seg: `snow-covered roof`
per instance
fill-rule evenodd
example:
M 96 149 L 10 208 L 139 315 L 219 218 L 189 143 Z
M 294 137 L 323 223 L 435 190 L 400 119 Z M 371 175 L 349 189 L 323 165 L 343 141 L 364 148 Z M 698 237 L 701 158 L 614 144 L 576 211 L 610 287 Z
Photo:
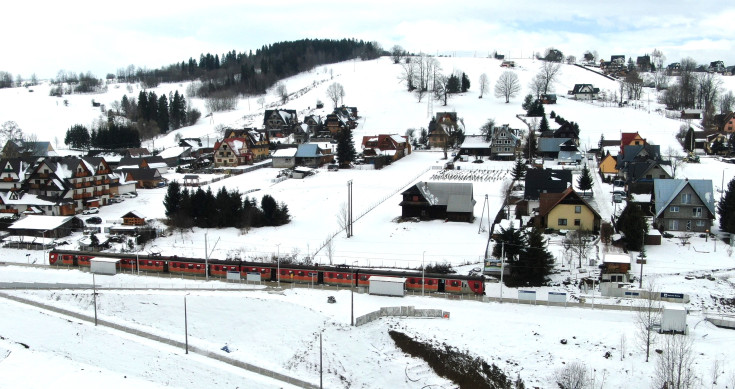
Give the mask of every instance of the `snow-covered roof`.
M 469 148 L 480 148 L 487 149 L 491 147 L 491 142 L 485 140 L 484 136 L 466 136 L 460 148 L 466 149 Z
M 629 254 L 605 254 L 603 258 L 603 263 L 626 263 L 630 264 L 631 262 L 631 258 Z
M 170 158 L 174 158 L 179 156 L 185 152 L 190 147 L 171 147 L 161 151 L 158 155 L 161 157 L 165 159 Z
M 655 208 L 655 213 L 656 217 L 660 216 L 668 206 L 679 194 L 688 184 L 705 205 L 711 214 L 716 215 L 712 185 L 712 180 L 698 179 L 656 179 L 654 182 Z
M 24 218 L 19 220 L 8 227 L 10 229 L 26 229 L 43 231 L 44 230 L 53 230 L 73 219 L 76 216 L 57 216 L 35 215 L 29 215 Z
M 27 205 L 46 206 L 55 204 L 55 202 L 50 201 L 41 199 L 36 196 L 38 195 L 30 194 L 22 194 L 16 199 L 11 199 L 11 192 L 0 192 L 0 197 L 3 203 L 7 205 Z
M 298 149 L 296 148 L 283 148 L 285 149 L 280 149 L 275 151 L 272 155 L 273 158 L 284 158 L 293 157 L 295 156 Z

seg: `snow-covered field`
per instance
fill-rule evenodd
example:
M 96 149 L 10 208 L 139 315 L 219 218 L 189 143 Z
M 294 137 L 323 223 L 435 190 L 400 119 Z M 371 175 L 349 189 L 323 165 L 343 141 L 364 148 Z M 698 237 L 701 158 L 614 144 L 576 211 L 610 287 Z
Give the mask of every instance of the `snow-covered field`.
M 450 311 L 451 319 L 382 319 L 359 328 L 350 327 L 350 291 L 295 288 L 276 293 L 258 287 L 251 291 L 160 291 L 153 288 L 211 288 L 221 283 L 131 276 L 97 277 L 100 285 L 137 285 L 151 290 L 103 289 L 98 300 L 101 318 L 183 341 L 183 298 L 187 292 L 190 344 L 217 353 L 227 343 L 230 357 L 318 384 L 318 333 L 323 331 L 325 387 L 405 388 L 432 385 L 451 387 L 452 383 L 435 375 L 425 363 L 408 357 L 397 349 L 386 332 L 392 327 L 412 335 L 465 349 L 494 363 L 513 377 L 519 374 L 528 386 L 553 387 L 552 373 L 572 361 L 583 361 L 596 377 L 597 388 L 650 387 L 656 356 L 648 364 L 636 343 L 634 313 L 603 310 L 491 303 L 410 296 L 401 299 L 355 294 L 356 317 L 384 306 L 408 305 Z M 416 267 L 425 262 L 450 262 L 462 270 L 477 266 L 487 245 L 487 206 L 493 219 L 502 204 L 501 192 L 513 163 L 486 161 L 482 164 L 460 164 L 460 169 L 486 169 L 484 180 L 473 181 L 476 219 L 473 223 L 420 222 L 398 223 L 400 192 L 418 180 L 431 180 L 444 162 L 442 152 L 420 150 L 382 170 L 319 170 L 315 177 L 272 183 L 279 169 L 266 168 L 222 180 L 210 186 L 214 192 L 223 186 L 259 198 L 266 193 L 288 205 L 293 221 L 284 227 L 244 230 L 226 229 L 172 233 L 149 244 L 143 251 L 160 251 L 168 255 L 204 256 L 205 238 L 213 258 L 250 257 L 291 254 L 299 258 L 312 255 L 318 263 L 330 263 L 321 245 L 335 233 L 333 263 L 365 266 Z M 4 300 L 4 315 L 0 315 L 0 387 L 111 387 L 281 387 L 285 385 L 182 350 Z M 520 102 L 540 63 L 530 60 L 517 60 L 523 93 L 508 104 L 487 94 L 479 100 L 476 84 L 467 93 L 451 98 L 447 106 L 416 101 L 399 81 L 401 68 L 386 58 L 323 66 L 284 81 L 291 93 L 307 88 L 283 107 L 306 113 L 326 114 L 328 109 L 314 110 L 317 98 L 326 102 L 325 88 L 334 81 L 344 85 L 346 105 L 358 107 L 361 118 L 353 138 L 358 144 L 364 134 L 397 133 L 428 126 L 429 112 L 456 111 L 471 135 L 489 118 L 521 129 L 526 126 L 514 116 L 521 113 Z M 663 246 L 648 246 L 643 282 L 653 279 L 659 290 L 691 295 L 689 325 L 701 386 L 725 388 L 725 380 L 709 385 L 713 362 L 718 360 L 726 376 L 735 370 L 728 353 L 735 340 L 731 333 L 703 321 L 703 310 L 725 309 L 716 299 L 733 297 L 735 261 L 723 243 L 694 236 L 690 246 L 682 246 L 677 239 L 664 239 Z M 677 146 L 674 136 L 682 122 L 661 116 L 652 91 L 643 102 L 644 109 L 607 107 L 569 100 L 562 96 L 577 83 L 591 83 L 603 90 L 617 90 L 616 83 L 577 67 L 564 65 L 556 88 L 560 103 L 546 108 L 580 124 L 583 148 L 595 147 L 602 134 L 608 139 L 617 139 L 621 131 L 636 131 L 663 150 Z M 0 123 L 14 119 L 24 131 L 50 141 L 62 154 L 65 130 L 76 123 L 90 125 L 101 113 L 89 103 L 93 99 L 108 106 L 124 94 L 137 97 L 139 86 L 111 84 L 105 94 L 49 97 L 47 85 L 35 86 L 33 94 L 24 89 L 0 89 Z M 175 137 L 217 136 L 215 126 L 262 126 L 262 111 L 254 96 L 240 101 L 238 108 L 146 143 L 155 149 L 176 146 Z M 139 191 L 139 197 L 101 208 L 99 216 L 110 224 L 132 209 L 152 219 L 162 218 L 165 188 Z M 26 282 L 91 283 L 90 275 L 79 271 L 0 266 L 0 282 Z M 16 295 L 92 315 L 91 290 L 59 290 L 55 291 L 12 291 Z M 493 83 L 502 71 L 499 61 L 483 58 L 439 58 L 444 72 L 464 71 L 474 84 L 484 72 Z M 704 157 L 702 163 L 684 165 L 678 177 L 711 178 L 717 191 L 735 175 L 735 166 Z M 353 182 L 354 216 L 364 215 L 355 222 L 353 238 L 339 232 L 338 212 L 346 202 L 348 180 Z M 576 278 L 559 263 L 560 273 L 554 276 L 555 286 L 535 288 L 543 299 L 548 291 L 563 291 L 574 297 L 592 297 L 575 287 L 560 285 L 565 278 Z M 45 263 L 42 252 L 0 249 L 0 262 Z M 595 201 L 604 219 L 614 212 L 610 196 L 610 185 L 595 183 Z M 155 87 L 156 94 L 186 90 L 187 83 Z M 488 296 L 501 296 L 500 284 L 487 283 Z M 626 299 L 600 299 L 605 304 L 634 305 Z M 551 251 L 560 254 L 559 237 L 551 237 Z M 517 297 L 517 290 L 503 287 L 503 297 Z M 273 107 L 278 98 L 268 94 L 265 103 Z M 621 361 L 620 346 L 624 337 L 627 354 Z M 203 101 L 190 99 L 205 114 Z M 328 295 L 335 295 L 337 304 L 326 304 Z M 694 277 L 712 273 L 712 280 Z M 726 89 L 734 83 L 725 77 Z

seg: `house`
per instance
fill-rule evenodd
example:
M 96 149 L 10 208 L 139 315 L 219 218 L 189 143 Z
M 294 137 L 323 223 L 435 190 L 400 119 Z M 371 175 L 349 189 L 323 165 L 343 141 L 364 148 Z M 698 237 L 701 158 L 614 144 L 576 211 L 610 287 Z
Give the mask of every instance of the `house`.
M 155 169 L 159 171 L 159 173 L 164 174 L 168 172 L 168 165 L 160 155 L 155 156 L 133 157 L 124 157 L 120 159 L 116 168 L 117 170 L 124 169 L 140 168 L 147 169 Z
M 659 145 L 653 145 L 647 143 L 640 145 L 629 145 L 622 148 L 623 151 L 617 157 L 617 170 L 623 170 L 628 163 L 635 162 L 642 162 L 650 160 L 662 161 Z
M 128 148 L 123 150 L 122 154 L 124 157 L 131 158 L 138 158 L 149 157 L 153 155 L 147 148 Z
M 145 168 L 123 168 L 125 169 L 118 169 L 126 182 L 132 181 L 136 182 L 135 188 L 155 188 L 165 184 L 165 180 L 157 169 Z
M 146 224 L 145 216 L 136 211 L 130 211 L 122 216 L 123 221 L 121 225 L 128 226 L 141 226 Z
M 710 63 L 709 68 L 710 71 L 717 73 L 724 73 L 726 70 L 726 68 L 723 61 L 719 60 L 718 61 L 714 61 Z
M 524 200 L 539 200 L 540 193 L 560 193 L 565 191 L 572 183 L 572 170 L 533 169 L 529 169 L 526 173 L 525 179 Z
M 541 94 L 540 99 L 541 103 L 544 104 L 556 104 L 557 102 L 557 98 L 556 94 Z
M 624 154 L 624 150 L 625 146 L 634 145 L 642 145 L 646 143 L 646 139 L 642 138 L 638 132 L 632 133 L 625 132 L 627 133 L 621 133 L 620 145 L 620 149 L 619 154 Z
M 563 149 L 566 151 L 571 151 L 578 150 L 575 140 L 571 138 L 540 137 L 538 140 L 537 154 L 544 158 L 555 159 L 559 157 L 559 152 Z
M 26 242 L 29 243 L 35 238 L 39 240 L 65 237 L 76 231 L 81 231 L 83 227 L 83 221 L 75 216 L 57 216 L 35 215 L 29 215 L 12 224 L 7 228 L 13 236 L 26 238 Z
M 574 126 L 571 122 L 564 122 L 559 128 L 553 131 L 552 136 L 554 138 L 570 138 L 574 139 L 577 144 L 579 140 L 579 130 L 578 126 Z
M 711 231 L 712 223 L 715 217 L 715 204 L 712 180 L 696 179 L 659 179 L 654 181 L 652 200 L 654 207 L 654 225 L 661 231 L 673 231 L 704 232 Z
M 599 167 L 599 171 L 602 176 L 604 180 L 609 181 L 618 175 L 617 162 L 617 156 L 613 156 L 608 151 L 605 156 L 600 160 Z
M 521 143 L 520 138 L 517 134 L 517 130 L 510 128 L 508 124 L 505 124 L 499 127 L 493 127 L 491 135 L 491 158 L 499 160 L 511 160 L 515 159 L 517 153 L 520 149 Z
M 601 269 L 601 282 L 629 282 L 631 281 L 629 272 L 631 268 L 631 258 L 629 254 L 621 253 L 604 253 L 603 254 Z
M 571 95 L 574 99 L 581 100 L 590 100 L 597 99 L 599 94 L 599 88 L 595 88 L 590 84 L 575 84 L 574 88 L 567 94 Z
M 158 154 L 158 157 L 160 157 L 168 168 L 168 166 L 174 167 L 179 165 L 193 162 L 194 158 L 192 158 L 191 154 L 192 150 L 191 147 L 177 146 L 173 146 L 165 149 Z
M 492 144 L 490 140 L 486 140 L 484 135 L 466 135 L 459 151 L 459 155 L 466 155 L 478 157 L 482 156 L 487 157 L 491 157 L 491 148 Z
M 535 223 L 537 227 L 554 229 L 555 230 L 577 230 L 598 231 L 600 226 L 601 218 L 597 211 L 591 206 L 571 187 L 560 193 L 542 193 L 539 195 L 540 201 L 539 209 L 535 219 Z
M 670 167 L 664 162 L 653 160 L 648 160 L 644 161 L 627 163 L 622 171 L 625 180 L 626 188 L 629 193 L 640 194 L 650 193 L 654 186 L 655 181 L 662 179 L 671 179 Z
M 437 112 L 434 118 L 430 121 L 428 131 L 429 147 L 436 148 L 443 148 L 451 147 L 450 142 L 450 134 L 453 134 L 459 127 L 459 125 L 456 112 Z
M 680 72 L 681 68 L 681 64 L 677 62 L 673 63 L 672 63 L 667 66 L 667 72 L 669 76 L 678 76 Z
M 248 164 L 252 164 L 253 160 L 253 155 L 248 148 L 248 140 L 245 138 L 226 138 L 221 141 L 216 143 L 214 149 L 214 161 L 215 167 L 233 167 Z
M 383 134 L 375 136 L 364 136 L 362 142 L 363 155 L 368 156 L 376 156 L 380 155 L 385 156 L 390 156 L 393 161 L 395 161 L 411 153 L 411 147 L 406 136 L 403 136 L 395 134 Z
M 265 110 L 264 117 L 263 126 L 267 132 L 269 137 L 285 137 L 291 134 L 298 123 L 298 120 L 296 110 L 284 109 L 277 109 L 273 110 Z
M 649 72 L 651 71 L 653 66 L 652 65 L 650 56 L 647 54 L 643 56 L 638 56 L 636 61 L 636 65 L 639 72 Z
M 730 134 L 735 133 L 735 114 L 732 112 L 728 112 L 730 113 L 725 114 L 723 118 L 721 120 L 721 125 L 717 128 L 721 131 Z
M 296 166 L 296 161 L 295 156 L 298 149 L 295 147 L 290 147 L 288 148 L 284 148 L 274 151 L 271 157 L 272 159 L 272 168 L 292 168 Z
M 0 159 L 0 191 L 16 190 L 20 188 L 25 178 L 26 170 L 33 166 L 34 159 L 9 158 L 11 159 Z
M 701 119 L 701 110 L 693 109 L 685 109 L 683 110 L 682 110 L 680 115 L 680 119 L 687 120 L 697 120 Z
M 416 217 L 423 219 L 444 219 L 452 221 L 472 222 L 474 218 L 474 206 L 476 202 L 473 196 L 473 185 L 469 183 L 441 182 L 428 182 L 420 181 L 402 193 L 402 200 L 400 204 L 403 218 Z
M 34 157 L 39 157 L 58 156 L 50 142 L 25 141 L 21 140 L 8 140 L 1 151 L 2 158 Z
M 334 156 L 328 151 L 323 150 L 316 144 L 311 143 L 309 144 L 302 144 L 298 145 L 297 150 L 294 156 L 296 166 L 303 166 L 315 168 L 325 164 L 334 162 Z

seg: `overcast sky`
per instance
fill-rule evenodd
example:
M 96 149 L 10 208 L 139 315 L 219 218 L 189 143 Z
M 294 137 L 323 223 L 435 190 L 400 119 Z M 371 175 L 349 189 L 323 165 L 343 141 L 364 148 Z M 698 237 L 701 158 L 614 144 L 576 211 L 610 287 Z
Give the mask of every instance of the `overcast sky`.
M 132 64 L 138 67 L 156 68 L 206 53 L 218 54 L 233 50 L 244 52 L 275 42 L 308 38 L 353 38 L 379 42 L 386 50 L 397 44 L 412 52 L 443 53 L 484 56 L 496 50 L 510 57 L 526 57 L 552 46 L 579 58 L 587 50 L 596 50 L 604 59 L 613 54 L 636 56 L 650 53 L 655 47 L 663 51 L 669 63 L 690 56 L 700 63 L 722 60 L 728 65 L 735 65 L 735 4 L 725 0 L 687 1 L 618 0 L 614 1 L 511 1 L 479 0 L 431 1 L 374 0 L 369 2 L 319 0 L 307 1 L 265 1 L 221 0 L 189 1 L 129 0 L 118 2 L 57 1 L 14 1 L 2 5 L 0 70 L 28 78 L 34 72 L 40 78 L 55 77 L 60 69 L 77 73 L 90 71 L 99 78 Z

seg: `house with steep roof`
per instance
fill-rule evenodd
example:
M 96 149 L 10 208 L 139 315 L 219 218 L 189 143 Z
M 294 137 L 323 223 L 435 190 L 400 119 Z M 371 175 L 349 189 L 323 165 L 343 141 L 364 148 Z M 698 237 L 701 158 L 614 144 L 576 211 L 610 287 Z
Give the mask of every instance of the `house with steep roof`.
M 498 160 L 511 160 L 515 159 L 516 155 L 520 150 L 521 142 L 517 130 L 510 128 L 508 124 L 505 124 L 499 127 L 494 127 L 491 134 L 491 158 Z
M 544 193 L 540 194 L 540 204 L 538 212 L 535 218 L 535 226 L 542 228 L 550 228 L 556 230 L 576 230 L 599 231 L 601 221 L 601 217 L 597 211 L 571 187 L 560 193 Z
M 430 182 L 420 181 L 402 193 L 402 200 L 400 204 L 403 218 L 416 217 L 423 220 L 438 219 L 445 219 L 451 221 L 472 222 L 474 218 L 474 207 L 476 202 L 473 196 L 473 187 L 471 183 L 440 182 Z
M 161 175 L 159 171 L 155 169 L 145 168 L 125 168 L 119 170 L 125 181 L 132 181 L 136 182 L 136 188 L 155 188 L 161 186 L 162 183 L 165 183 L 165 179 Z
M 298 119 L 296 110 L 288 109 L 276 109 L 274 110 L 265 110 L 263 125 L 268 134 L 268 136 L 272 138 L 277 137 L 285 137 L 291 134 L 298 123 Z
M 537 153 L 540 157 L 555 159 L 559 157 L 560 151 L 579 151 L 574 138 L 558 138 L 540 137 L 538 140 Z
M 715 202 L 712 181 L 703 179 L 659 179 L 654 181 L 654 186 L 652 194 L 652 200 L 654 211 L 654 225 L 661 231 L 676 231 L 699 232 L 711 231 L 712 223 L 715 217 Z
M 466 135 L 462 144 L 460 147 L 459 154 L 477 157 L 483 156 L 487 157 L 491 157 L 492 141 L 486 139 L 484 135 Z
M 137 211 L 130 211 L 123 215 L 122 218 L 123 220 L 122 225 L 127 226 L 141 226 L 146 224 L 145 217 L 144 215 Z
M 624 154 L 624 150 L 625 146 L 634 145 L 641 145 L 646 144 L 646 139 L 642 138 L 638 132 L 632 133 L 626 132 L 628 133 L 621 133 L 620 145 L 620 149 L 619 154 Z
M 0 155 L 4 158 L 33 157 L 39 157 L 58 156 L 50 142 L 42 141 L 44 142 L 34 141 L 12 140 L 8 140 L 4 146 Z
M 403 136 L 395 134 L 381 134 L 374 136 L 363 136 L 362 145 L 363 155 L 368 156 L 390 156 L 393 161 L 395 161 L 411 153 L 411 147 L 406 136 Z
M 618 175 L 617 162 L 617 156 L 610 155 L 609 150 L 604 157 L 600 161 L 598 167 L 599 167 L 599 171 L 603 178 L 607 181 L 611 180 Z
M 597 99 L 599 94 L 600 89 L 595 87 L 591 84 L 575 84 L 574 88 L 568 93 L 573 98 L 577 100 L 590 100 Z
M 253 155 L 248 148 L 248 140 L 245 138 L 226 138 L 215 144 L 214 153 L 214 161 L 215 167 L 233 167 L 248 164 L 252 164 L 253 159 Z
M 624 168 L 620 170 L 625 180 L 626 188 L 629 193 L 636 194 L 643 194 L 650 193 L 656 180 L 665 179 L 671 179 L 672 177 L 670 166 L 665 162 L 652 160 L 633 162 L 626 164 Z
M 533 169 L 529 169 L 526 173 L 525 179 L 524 200 L 539 200 L 541 193 L 561 193 L 571 186 L 572 182 L 572 170 Z

